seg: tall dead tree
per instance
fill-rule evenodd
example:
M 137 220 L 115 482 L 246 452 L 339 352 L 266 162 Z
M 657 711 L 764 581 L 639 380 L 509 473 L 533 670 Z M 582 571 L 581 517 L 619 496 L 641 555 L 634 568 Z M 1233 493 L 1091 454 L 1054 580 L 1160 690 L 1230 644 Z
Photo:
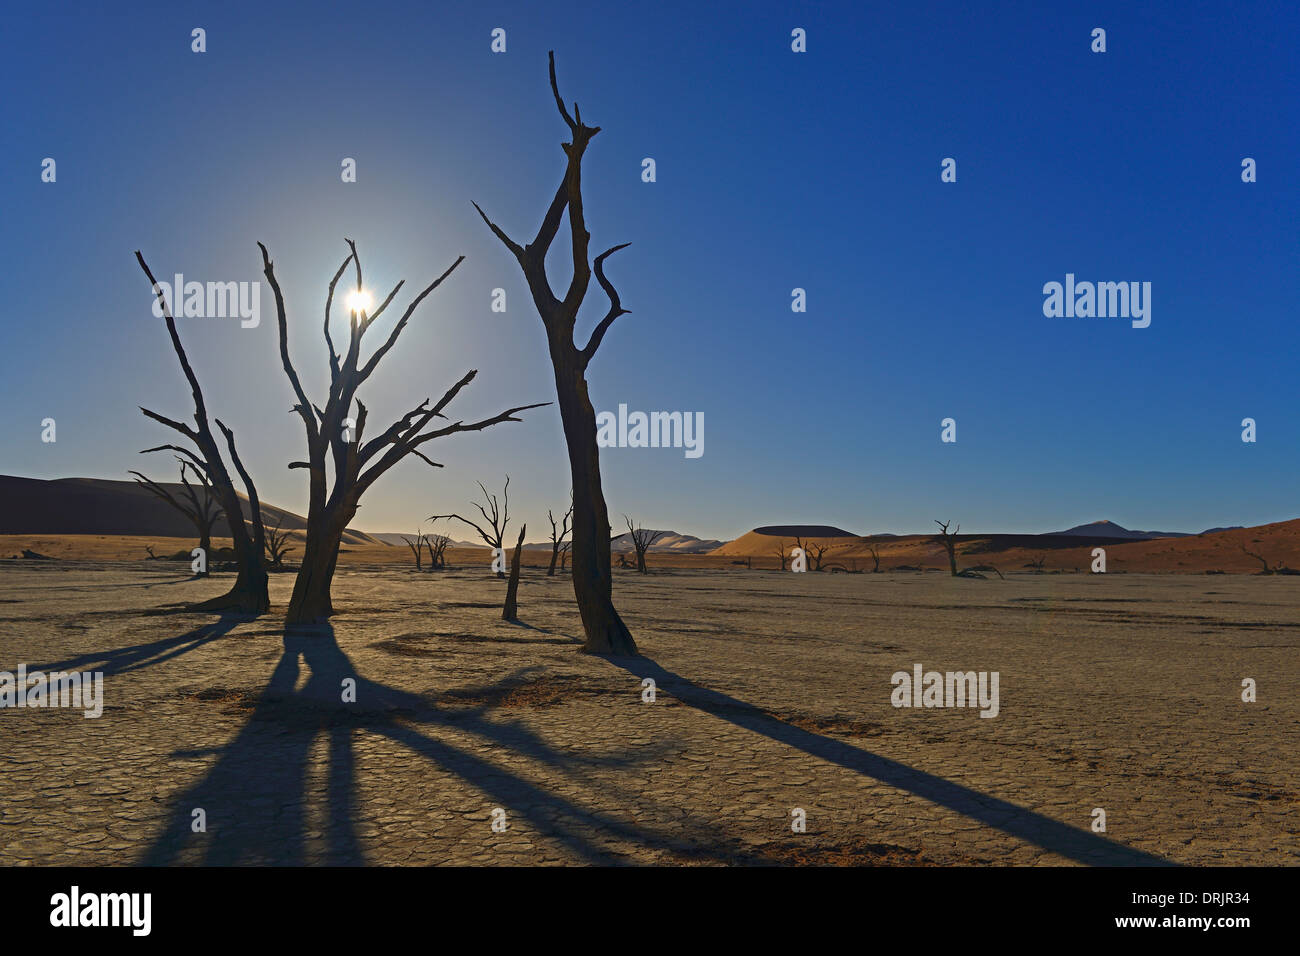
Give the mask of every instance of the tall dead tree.
M 190 386 L 194 405 L 194 428 L 141 407 L 142 414 L 184 435 L 198 451 L 168 444 L 151 450 L 169 449 L 182 455 L 205 474 L 225 514 L 231 535 L 238 570 L 235 583 L 228 593 L 195 606 L 194 610 L 231 610 L 262 613 L 269 609 L 268 579 L 264 559 L 265 533 L 257 491 L 236 450 L 234 433 L 218 419 L 213 419 L 223 435 L 234 467 L 241 477 L 248 499 L 250 516 L 246 523 L 241 502 L 210 426 L 205 398 L 179 337 L 170 305 L 139 250 L 134 253 L 159 302 L 174 351 Z
M 503 562 L 505 557 L 504 536 L 509 522 L 508 505 L 508 487 L 510 478 L 507 474 L 501 501 L 494 495 L 487 492 L 481 482 L 477 482 L 484 495 L 485 503 L 471 502 L 483 516 L 486 527 L 454 513 L 450 514 L 430 516 L 429 520 L 455 519 L 472 527 L 480 537 L 494 552 L 494 562 L 499 557 Z M 505 572 L 499 569 L 496 573 L 498 578 L 505 578 Z
M 209 577 L 207 565 L 211 552 L 211 532 L 220 512 L 220 508 L 213 495 L 210 483 L 203 471 L 183 458 L 175 456 L 180 468 L 181 497 L 174 496 L 164 485 L 156 483 L 140 472 L 130 471 L 145 488 L 183 514 L 194 524 L 204 558 L 203 570 L 197 572 L 196 577 Z M 202 490 L 202 494 L 188 481 L 186 473 L 189 468 L 194 469 L 197 480 Z
M 951 576 L 959 576 L 955 555 L 955 549 L 956 537 L 960 529 L 960 525 L 950 533 L 949 528 L 951 521 L 941 523 L 935 518 L 935 523 L 941 527 L 941 542 L 946 550 L 950 565 Z
M 552 550 L 549 567 L 547 572 L 547 576 L 554 576 L 561 545 L 569 533 L 569 522 L 572 516 L 573 508 L 571 503 L 568 510 L 558 524 L 549 508 L 548 517 L 552 530 L 551 538 Z
M 516 546 L 513 553 L 505 600 L 502 615 L 503 620 L 513 622 L 517 620 L 517 595 L 520 573 L 521 553 L 527 524 L 521 526 Z
M 309 400 L 290 357 L 285 300 L 266 247 L 259 242 L 266 277 L 275 295 L 281 361 L 297 400 L 292 410 L 302 419 L 306 435 L 308 460 L 291 462 L 288 467 L 306 469 L 309 474 L 309 500 L 304 551 L 286 617 L 286 625 L 319 623 L 332 615 L 331 586 L 343 533 L 357 511 L 361 497 L 379 477 L 408 456 L 414 456 L 434 467 L 442 467 L 418 449 L 428 441 L 458 433 L 476 431 L 507 421 L 520 421 L 515 414 L 540 405 L 517 406 L 489 418 L 467 424 L 461 421 L 425 430 L 435 418 L 446 418 L 443 411 L 478 373 L 471 369 L 432 406 L 428 397 L 376 436 L 365 441 L 368 409 L 356 396 L 358 389 L 373 375 L 385 355 L 392 349 L 417 307 L 463 262 L 463 255 L 412 299 L 385 341 L 363 363 L 360 355 L 363 336 L 378 320 L 405 283 L 400 280 L 372 315 L 362 309 L 350 310 L 350 335 L 344 356 L 337 354 L 330 330 L 331 308 L 335 287 L 350 263 L 354 269 L 357 294 L 362 292 L 362 268 L 353 240 L 346 240 L 350 250 L 328 285 L 323 331 L 329 354 L 330 385 L 323 408 Z
M 628 516 L 623 515 L 635 550 L 637 570 L 642 573 L 647 573 L 645 556 L 648 549 L 651 545 L 666 533 L 665 531 L 650 531 L 639 527 L 635 527 Z
M 574 506 L 572 544 L 574 592 L 586 636 L 584 650 L 590 653 L 628 655 L 637 654 L 635 641 L 613 605 L 609 517 L 601 485 L 595 411 L 587 389 L 586 370 L 613 321 L 628 311 L 622 308 L 618 293 L 604 274 L 604 260 L 627 244 L 614 245 L 589 263 L 589 240 L 581 191 L 581 162 L 587 146 L 601 128 L 584 125 L 576 102 L 571 116 L 558 92 L 553 53 L 549 54 L 550 85 L 556 105 L 570 132 L 570 141 L 561 144 L 567 160 L 564 175 L 534 238 L 524 246 L 514 241 L 475 204 L 485 223 L 516 259 L 523 272 L 546 332 L 571 471 Z M 562 300 L 555 295 L 546 272 L 545 259 L 567 210 L 573 274 Z M 590 284 L 592 270 L 609 300 L 609 310 L 596 325 L 585 346 L 579 348 L 574 339 L 576 319 Z

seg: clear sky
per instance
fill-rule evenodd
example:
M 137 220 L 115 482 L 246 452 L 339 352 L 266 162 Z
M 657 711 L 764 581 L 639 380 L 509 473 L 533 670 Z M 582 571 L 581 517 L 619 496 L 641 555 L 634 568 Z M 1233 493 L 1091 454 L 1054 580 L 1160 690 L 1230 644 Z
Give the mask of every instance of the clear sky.
M 546 85 L 546 51 L 555 49 L 562 94 L 603 130 L 588 149 L 583 180 L 593 251 L 631 241 L 608 265 L 626 306 L 588 374 L 596 408 L 704 412 L 705 454 L 694 460 L 673 449 L 606 448 L 601 457 L 610 514 L 706 537 L 732 537 L 763 523 L 831 523 L 859 533 L 922 531 L 949 517 L 970 531 L 1047 531 L 1106 517 L 1132 528 L 1191 531 L 1299 516 L 1300 412 L 1297 408 L 1297 15 L 1295 3 L 575 3 L 519 2 L 8 4 L 3 12 L 0 251 L 8 277 L 1 363 L 0 474 L 123 478 L 134 467 L 171 479 L 170 458 L 136 454 L 172 435 L 139 414 L 138 404 L 181 419 L 192 411 L 186 387 L 132 252 L 141 248 L 159 278 L 260 281 L 259 239 L 269 246 L 288 301 L 292 348 L 309 392 L 323 396 L 327 378 L 320 324 L 327 283 L 354 237 L 374 289 L 431 281 L 460 253 L 467 261 L 427 302 L 362 395 L 376 424 L 443 390 L 470 367 L 481 373 L 452 410 L 464 418 L 554 397 L 543 332 L 516 264 L 473 213 L 474 199 L 520 241 L 534 233 L 563 168 L 564 127 Z M 366 495 L 355 525 L 370 531 L 406 530 L 510 476 L 516 513 L 544 538 L 546 509 L 567 502 L 568 468 L 554 405 L 514 424 L 425 446 L 443 470 L 409 458 Z M 303 435 L 279 361 L 269 288 L 255 330 L 233 319 L 181 318 L 180 329 L 214 412 L 233 426 L 264 500 L 303 511 L 306 473 L 284 467 L 302 453 Z M 1151 327 L 1135 330 L 1126 319 L 1044 317 L 1044 283 L 1082 280 L 1151 282 Z M 578 328 L 583 336 L 607 305 L 594 284 Z M 942 418 L 957 420 L 957 443 L 940 443 Z M 1258 442 L 1241 442 L 1242 418 L 1258 421 Z M 43 418 L 57 419 L 57 443 L 40 441 Z M 207 53 L 191 52 L 192 28 L 206 29 Z M 1258 182 L 1242 183 L 1242 158 L 1256 159 Z M 943 158 L 957 160 L 957 182 L 940 182 Z M 357 183 L 340 181 L 344 157 L 357 160 Z M 807 30 L 807 53 L 791 51 L 792 29 Z M 57 160 L 57 182 L 41 182 L 43 158 Z M 1106 53 L 1091 52 L 1093 27 L 1106 29 Z M 491 30 L 506 30 L 506 53 L 491 52 Z M 806 289 L 807 312 L 791 311 L 793 288 Z M 496 287 L 506 289 L 507 313 L 489 309 Z M 655 159 L 657 182 L 641 181 L 643 158 Z

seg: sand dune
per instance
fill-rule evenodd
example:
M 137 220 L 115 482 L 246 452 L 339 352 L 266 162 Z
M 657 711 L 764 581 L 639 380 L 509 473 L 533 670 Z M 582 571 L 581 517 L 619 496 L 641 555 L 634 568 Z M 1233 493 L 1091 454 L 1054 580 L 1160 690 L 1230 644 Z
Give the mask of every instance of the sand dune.
M 46 480 L 0 475 L 0 535 L 135 535 L 194 538 L 194 528 L 186 517 L 136 482 L 81 478 Z M 279 519 L 281 529 L 291 531 L 291 538 L 301 539 L 306 523 L 302 516 L 262 501 L 261 508 L 265 519 L 273 524 Z M 379 544 L 365 533 L 349 529 L 344 535 L 344 544 Z M 215 537 L 229 537 L 229 527 L 222 514 L 212 529 Z M 182 486 L 176 482 L 159 482 L 176 496 L 182 494 Z M 240 495 L 246 515 L 251 515 L 246 497 Z
M 1263 570 L 1261 561 L 1246 554 L 1242 547 L 1263 557 L 1271 565 L 1300 569 L 1300 519 L 1252 527 L 1196 535 L 1146 540 L 1098 537 L 1076 537 L 1057 534 L 1032 535 L 976 534 L 958 536 L 958 564 L 963 568 L 988 563 L 1001 571 L 1038 570 L 1088 571 L 1094 547 L 1106 550 L 1107 570 L 1201 573 L 1219 571 L 1238 573 Z M 931 535 L 841 537 L 804 535 L 804 542 L 827 547 L 824 564 L 839 564 L 850 570 L 873 570 L 872 548 L 879 554 L 881 570 L 906 567 L 948 568 L 943 546 Z M 795 534 L 769 534 L 758 528 L 711 552 L 714 557 L 749 558 L 775 562 L 778 547 L 788 553 L 795 543 Z

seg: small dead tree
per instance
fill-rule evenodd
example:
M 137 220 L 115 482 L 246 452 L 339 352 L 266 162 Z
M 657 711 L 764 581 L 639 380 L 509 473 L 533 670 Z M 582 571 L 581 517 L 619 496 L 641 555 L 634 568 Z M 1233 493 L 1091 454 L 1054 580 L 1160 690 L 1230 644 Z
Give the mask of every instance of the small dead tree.
M 424 540 L 429 552 L 430 571 L 444 570 L 446 566 L 445 559 L 445 553 L 451 539 L 446 535 L 433 534 L 424 535 Z
M 780 563 L 780 570 L 784 572 L 787 568 L 788 557 L 786 551 L 786 546 L 783 538 L 778 545 L 776 553 Z
M 279 515 L 274 526 L 266 529 L 266 541 L 267 555 L 271 568 L 278 569 L 282 567 L 284 558 L 294 548 L 286 546 L 290 536 L 288 531 L 280 531 L 283 520 L 283 515 Z
M 548 517 L 552 530 L 551 535 L 552 551 L 547 576 L 554 576 L 561 545 L 569 533 L 569 524 L 573 511 L 572 502 L 568 510 L 563 516 L 561 521 L 557 523 L 551 511 L 548 508 Z
M 561 544 L 559 552 L 560 556 L 560 563 L 559 570 L 561 574 L 565 573 L 571 546 L 571 542 L 566 542 Z
M 951 576 L 959 576 L 955 555 L 956 536 L 959 532 L 960 525 L 950 533 L 949 528 L 951 521 L 941 523 L 935 518 L 935 523 L 941 527 L 941 537 L 934 540 L 940 540 L 946 550 L 949 559 Z
M 636 643 L 612 603 L 611 543 L 609 517 L 602 489 L 595 413 L 585 374 L 612 322 L 629 311 L 622 308 L 619 294 L 604 273 L 604 260 L 628 244 L 615 245 L 589 261 L 589 241 L 581 189 L 581 163 L 588 145 L 601 128 L 583 124 L 577 103 L 571 116 L 558 90 L 553 52 L 549 56 L 550 85 L 554 101 L 570 133 L 570 141 L 561 144 L 566 157 L 566 170 L 534 238 L 524 246 L 512 239 L 475 204 L 483 221 L 516 259 L 526 279 L 546 334 L 569 459 L 574 503 L 572 538 L 574 592 L 586 637 L 584 650 L 590 654 L 636 655 Z M 567 210 L 573 274 L 562 299 L 554 293 L 546 269 L 546 257 Z M 577 315 L 588 290 L 593 270 L 597 280 L 609 301 L 609 309 L 595 327 L 584 347 L 578 347 L 574 338 Z
M 415 564 L 417 572 L 422 571 L 422 563 L 424 547 L 426 543 L 426 537 L 422 530 L 418 528 L 414 540 L 402 535 L 402 539 L 412 552 L 415 560 Z
M 872 573 L 879 573 L 880 567 L 880 559 L 877 545 L 871 544 L 873 545 L 868 545 L 868 551 L 872 558 L 874 563 Z
M 453 434 L 480 430 L 508 421 L 520 421 L 516 414 L 541 405 L 519 406 L 469 424 L 459 421 L 425 430 L 436 419 L 445 419 L 444 410 L 478 374 L 471 370 L 431 405 L 428 397 L 376 436 L 365 442 L 368 409 L 357 397 L 358 389 L 371 378 L 384 357 L 393 347 L 417 308 L 463 262 L 463 255 L 412 299 L 386 339 L 363 363 L 361 356 L 362 340 L 405 284 L 401 280 L 371 315 L 363 308 L 350 311 L 350 334 L 344 355 L 337 354 L 330 330 L 331 308 L 335 287 L 351 263 L 354 270 L 358 297 L 363 291 L 361 264 L 353 240 L 345 240 L 350 250 L 328 285 L 323 330 L 328 351 L 329 389 L 323 408 L 309 400 L 290 357 L 285 300 L 267 249 L 259 242 L 265 275 L 274 293 L 282 364 L 297 401 L 292 410 L 300 416 L 306 433 L 307 460 L 290 462 L 290 467 L 309 471 L 309 500 L 304 553 L 286 617 L 286 625 L 322 622 L 334 613 L 330 592 L 342 536 L 357 510 L 362 496 L 386 471 L 411 455 L 434 467 L 442 467 L 419 450 L 424 443 Z
M 1265 575 L 1272 575 L 1282 573 L 1291 573 L 1289 568 L 1281 560 L 1271 565 L 1265 557 L 1260 554 L 1248 550 L 1243 543 L 1239 546 L 1243 552 L 1261 563 L 1262 569 L 1258 574 Z
M 829 549 L 830 545 L 820 542 L 816 542 L 810 539 L 805 548 L 813 563 L 812 571 L 819 572 L 823 570 L 823 562 L 824 556 Z
M 521 526 L 516 546 L 513 553 L 507 588 L 507 592 L 503 608 L 502 619 L 511 622 L 517 621 L 517 595 L 520 573 L 522 547 L 526 530 L 526 524 Z
M 488 492 L 481 482 L 477 482 L 484 495 L 485 503 L 471 502 L 482 514 L 486 527 L 457 514 L 433 515 L 428 520 L 456 519 L 473 528 L 484 542 L 493 550 L 494 560 L 498 555 L 504 560 L 504 536 L 509 522 L 508 507 L 508 487 L 510 478 L 507 474 L 501 500 Z M 505 578 L 505 572 L 498 570 L 496 574 L 498 578 Z
M 153 481 L 138 471 L 129 471 L 139 483 L 156 496 L 184 515 L 194 524 L 204 558 L 203 570 L 197 573 L 196 577 L 208 577 L 207 562 L 211 553 L 211 531 L 221 509 L 212 494 L 211 486 L 204 472 L 181 457 L 175 456 L 179 465 L 183 499 L 174 495 L 164 486 Z M 190 467 L 194 470 L 196 478 L 202 490 L 202 495 L 187 479 L 187 471 Z
M 624 515 L 625 522 L 628 528 L 630 537 L 635 550 L 637 570 L 642 573 L 647 573 L 646 554 L 650 546 L 667 532 L 663 531 L 652 531 L 644 529 L 638 526 L 634 527 L 629 517 Z
M 149 451 L 168 449 L 186 457 L 206 477 L 225 514 L 231 535 L 238 570 L 235 583 L 227 594 L 196 605 L 194 610 L 232 610 L 262 614 L 269 609 L 269 581 L 264 561 L 265 533 L 257 490 L 236 449 L 234 433 L 218 419 L 213 419 L 225 439 L 232 463 L 244 485 L 251 515 L 246 521 L 241 501 L 210 426 L 205 397 L 180 340 L 170 304 L 139 250 L 134 253 L 155 294 L 176 356 L 191 390 L 194 407 L 194 427 L 175 421 L 142 407 L 144 415 L 180 433 L 194 445 L 198 452 L 169 443 Z

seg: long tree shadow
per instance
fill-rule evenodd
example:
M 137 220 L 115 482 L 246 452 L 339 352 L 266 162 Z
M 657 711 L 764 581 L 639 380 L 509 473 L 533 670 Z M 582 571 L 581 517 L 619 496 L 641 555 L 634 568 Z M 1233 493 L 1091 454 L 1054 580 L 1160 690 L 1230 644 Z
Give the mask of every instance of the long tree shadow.
M 285 630 L 283 653 L 245 725 L 199 782 L 173 800 L 165 827 L 139 861 L 145 865 L 170 865 L 189 860 L 196 849 L 204 865 L 299 865 L 315 862 L 351 866 L 367 862 L 357 834 L 354 734 L 362 730 L 387 737 L 470 784 L 500 806 L 528 821 L 539 834 L 556 838 L 583 861 L 600 864 L 626 861 L 626 855 L 601 844 L 611 838 L 636 847 L 678 844 L 680 834 L 660 834 L 581 805 L 442 738 L 419 732 L 418 726 L 447 729 L 530 758 L 570 776 L 592 767 L 622 767 L 633 763 L 633 758 L 584 756 L 555 749 L 521 724 L 488 720 L 486 707 L 440 712 L 423 697 L 361 677 L 335 639 L 332 627 Z M 328 751 L 321 822 L 307 820 L 308 782 L 313 745 L 324 734 Z M 768 862 L 736 848 L 712 854 L 720 862 Z M 206 830 L 195 834 L 193 825 L 196 809 L 204 810 Z M 354 703 L 343 702 L 344 681 L 354 681 Z
M 206 624 L 178 636 L 101 651 L 92 651 L 62 660 L 27 668 L 29 673 L 36 670 L 51 671 L 70 669 L 102 671 L 106 676 L 121 674 L 159 664 L 194 650 L 223 636 L 240 624 L 255 619 L 247 614 L 222 614 L 217 621 Z
M 932 802 L 1015 837 L 1072 860 L 1085 864 L 1119 866 L 1170 866 L 1175 864 L 1161 857 L 1115 843 L 1001 799 L 980 792 L 910 766 L 790 724 L 756 706 L 702 686 L 669 671 L 647 657 L 610 657 L 605 659 L 641 679 L 654 679 L 657 689 L 666 691 L 680 702 L 722 720 Z

